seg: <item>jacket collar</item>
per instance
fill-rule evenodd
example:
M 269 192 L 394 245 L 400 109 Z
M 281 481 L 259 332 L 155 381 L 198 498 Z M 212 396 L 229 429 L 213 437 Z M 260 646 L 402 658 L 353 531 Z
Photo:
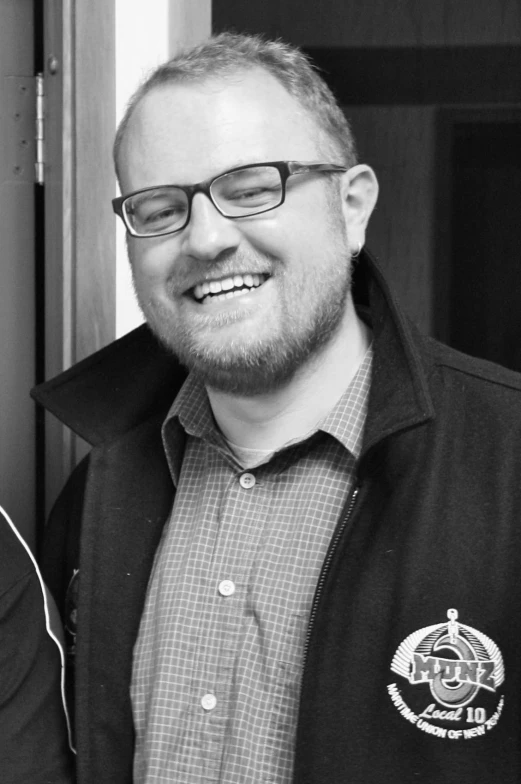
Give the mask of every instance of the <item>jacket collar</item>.
M 88 443 L 95 445 L 117 438 L 164 409 L 165 415 L 186 376 L 186 372 L 169 352 L 162 347 L 145 324 L 76 364 L 63 373 L 33 389 L 32 397 Z
M 355 302 L 363 301 L 365 289 L 372 321 L 374 353 L 373 375 L 369 401 L 363 450 L 364 454 L 379 441 L 392 434 L 407 428 L 424 423 L 433 418 L 435 413 L 428 382 L 431 369 L 431 359 L 425 345 L 427 339 L 419 333 L 417 329 L 401 310 L 375 259 L 365 250 L 354 277 L 354 292 Z
M 147 326 L 143 325 L 75 365 L 65 372 L 32 390 L 34 399 L 90 444 L 97 445 L 117 438 L 164 409 L 165 416 L 186 376 L 186 372 L 172 355 L 160 345 Z M 400 310 L 376 262 L 365 250 L 358 260 L 353 280 L 355 301 L 370 308 L 374 341 L 374 366 L 363 452 L 365 452 L 378 441 L 394 432 L 428 420 L 434 413 L 427 385 L 426 372 L 421 355 L 421 338 Z

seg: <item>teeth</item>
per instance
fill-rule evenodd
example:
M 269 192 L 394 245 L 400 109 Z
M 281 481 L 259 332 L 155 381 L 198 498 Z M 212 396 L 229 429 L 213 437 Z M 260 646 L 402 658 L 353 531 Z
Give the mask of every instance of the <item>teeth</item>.
M 234 286 L 234 279 L 230 278 L 226 278 L 225 280 L 221 281 L 222 290 L 227 291 L 233 288 Z
M 204 282 L 195 286 L 193 292 L 195 299 L 202 302 L 210 293 L 213 299 L 219 300 L 242 294 L 241 289 L 245 286 L 249 288 L 258 287 L 266 280 L 264 275 L 246 273 L 243 275 L 238 274 L 221 280 L 204 281 Z

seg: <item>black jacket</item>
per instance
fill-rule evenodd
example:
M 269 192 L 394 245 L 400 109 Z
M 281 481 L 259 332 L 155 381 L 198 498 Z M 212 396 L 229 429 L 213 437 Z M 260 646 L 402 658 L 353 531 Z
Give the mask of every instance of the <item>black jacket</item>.
M 0 506 L 0 783 L 5 784 L 70 784 L 73 779 L 73 764 L 68 742 L 68 730 L 62 690 L 62 647 L 57 635 L 61 633 L 54 603 L 47 594 L 33 556 L 12 522 Z
M 521 781 L 520 743 L 521 559 L 521 376 L 499 367 L 458 353 L 419 334 L 399 310 L 379 270 L 367 254 L 362 254 L 355 276 L 356 301 L 370 305 L 375 355 L 367 424 L 356 489 L 341 517 L 320 580 L 310 622 L 303 677 L 295 766 L 296 784 L 413 784 L 468 784 Z M 129 696 L 132 654 L 154 553 L 173 501 L 173 489 L 160 439 L 160 425 L 184 377 L 182 369 L 157 344 L 144 326 L 37 390 L 34 396 L 94 446 L 88 462 L 80 465 L 51 516 L 45 568 L 61 606 L 73 569 L 81 565 L 76 666 L 76 719 L 80 784 L 131 783 L 133 733 Z

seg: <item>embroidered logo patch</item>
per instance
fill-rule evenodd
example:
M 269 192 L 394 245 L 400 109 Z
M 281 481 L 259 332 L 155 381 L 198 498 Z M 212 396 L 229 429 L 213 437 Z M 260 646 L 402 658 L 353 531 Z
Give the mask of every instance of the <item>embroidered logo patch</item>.
M 408 636 L 397 649 L 391 664 L 391 670 L 403 679 L 387 686 L 391 700 L 403 718 L 427 734 L 451 740 L 467 740 L 484 735 L 495 727 L 504 709 L 504 695 L 498 692 L 505 679 L 503 657 L 497 645 L 487 636 L 474 628 L 458 622 L 458 611 L 450 608 L 447 613 L 449 621 L 420 629 Z

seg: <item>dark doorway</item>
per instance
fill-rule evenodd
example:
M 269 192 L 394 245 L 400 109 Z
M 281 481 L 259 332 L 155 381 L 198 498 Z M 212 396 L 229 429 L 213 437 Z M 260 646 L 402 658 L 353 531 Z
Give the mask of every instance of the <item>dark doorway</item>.
M 450 123 L 450 187 L 444 191 L 451 209 L 439 228 L 448 234 L 439 244 L 448 253 L 446 274 L 442 275 L 447 285 L 445 293 L 438 288 L 437 297 L 446 297 L 446 305 L 436 308 L 446 321 L 442 328 L 444 339 L 452 346 L 467 353 L 488 359 L 521 371 L 521 116 L 516 120 L 500 121 L 500 109 L 493 120 L 488 116 L 485 121 L 466 121 L 460 116 L 457 122 Z

